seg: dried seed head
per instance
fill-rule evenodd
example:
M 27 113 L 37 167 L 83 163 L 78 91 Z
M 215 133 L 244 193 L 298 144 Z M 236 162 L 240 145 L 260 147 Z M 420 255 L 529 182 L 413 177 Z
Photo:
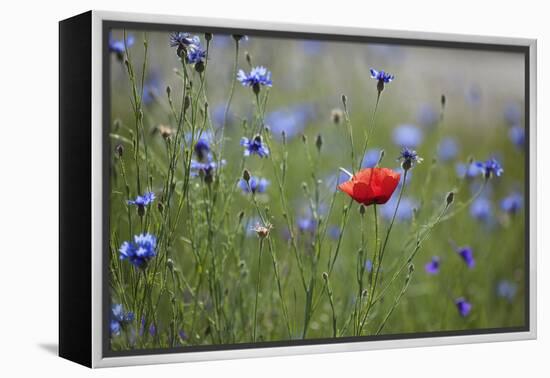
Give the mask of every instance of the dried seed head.
M 338 108 L 336 108 L 331 111 L 331 119 L 334 124 L 339 124 L 341 123 L 343 118 L 344 118 L 344 114 L 342 110 Z
M 255 231 L 260 238 L 263 239 L 267 237 L 268 237 L 270 232 L 273 227 L 272 225 L 268 223 L 265 225 L 261 225 L 258 223 L 253 227 L 253 231 Z

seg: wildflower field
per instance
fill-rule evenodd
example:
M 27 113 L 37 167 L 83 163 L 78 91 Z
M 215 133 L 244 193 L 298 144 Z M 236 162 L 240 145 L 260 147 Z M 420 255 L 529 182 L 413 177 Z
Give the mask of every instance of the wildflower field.
M 475 330 L 522 327 L 525 323 L 525 179 L 524 62 L 522 53 L 381 44 L 361 42 L 198 33 L 179 31 L 112 30 L 109 37 L 110 117 L 109 320 L 110 349 L 118 351 L 352 337 Z

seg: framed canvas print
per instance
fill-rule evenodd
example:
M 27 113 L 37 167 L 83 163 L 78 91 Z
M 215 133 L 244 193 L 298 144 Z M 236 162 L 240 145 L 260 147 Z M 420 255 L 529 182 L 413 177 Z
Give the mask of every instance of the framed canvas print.
M 92 11 L 60 22 L 60 355 L 87 366 L 96 367 L 523 339 L 536 337 L 535 191 L 536 47 L 535 40 L 252 22 Z

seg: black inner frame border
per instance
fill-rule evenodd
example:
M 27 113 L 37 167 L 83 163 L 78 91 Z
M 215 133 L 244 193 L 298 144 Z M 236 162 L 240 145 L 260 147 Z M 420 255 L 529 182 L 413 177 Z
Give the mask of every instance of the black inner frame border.
M 530 50 L 530 46 L 498 43 L 460 42 L 407 38 L 362 36 L 303 32 L 262 30 L 243 28 L 221 27 L 107 20 L 102 20 L 102 105 L 103 109 L 102 120 L 102 233 L 103 237 L 102 244 L 102 357 L 117 357 L 184 353 L 264 348 L 338 344 L 355 342 L 399 340 L 522 332 L 530 332 L 530 326 L 530 174 Z M 261 342 L 212 345 L 186 346 L 158 349 L 139 349 L 123 351 L 113 351 L 110 347 L 109 325 L 111 306 L 108 263 L 110 256 L 109 249 L 110 221 L 110 180 L 111 142 L 109 137 L 111 126 L 110 52 L 108 48 L 109 34 L 111 29 L 119 29 L 153 31 L 185 31 L 201 33 L 251 35 L 261 37 L 367 43 L 471 50 L 507 52 L 523 54 L 525 74 L 524 121 L 526 143 L 524 147 L 525 159 L 524 205 L 525 217 L 524 231 L 525 235 L 524 288 L 524 325 L 515 327 L 471 329 L 363 336 L 355 336 L 298 340 L 265 341 Z M 407 31 L 400 31 L 405 36 Z

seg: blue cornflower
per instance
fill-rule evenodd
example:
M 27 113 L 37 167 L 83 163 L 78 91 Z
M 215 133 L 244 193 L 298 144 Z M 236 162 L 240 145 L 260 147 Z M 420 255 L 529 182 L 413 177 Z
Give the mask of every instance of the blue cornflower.
M 252 68 L 249 74 L 245 73 L 242 69 L 237 74 L 237 80 L 244 86 L 249 86 L 253 88 L 254 93 L 258 94 L 260 90 L 260 86 L 265 86 L 272 87 L 271 72 L 266 68 L 262 66 L 259 66 Z
M 370 273 L 372 272 L 373 264 L 371 260 L 369 259 L 368 258 L 365 262 L 364 267 L 368 273 Z
M 455 304 L 460 315 L 460 316 L 464 317 L 468 316 L 472 309 L 472 304 L 462 297 L 459 298 L 455 300 Z
M 480 167 L 474 162 L 470 163 L 466 163 L 468 164 L 460 163 L 456 164 L 456 168 L 457 176 L 460 178 L 473 178 L 478 176 L 482 171 Z
M 169 34 L 169 43 L 171 47 L 177 47 L 177 55 L 181 57 L 185 53 L 190 49 L 200 46 L 200 39 L 198 36 L 194 36 L 189 33 L 183 32 L 174 32 Z
M 395 128 L 392 134 L 392 139 L 394 143 L 398 146 L 402 147 L 415 148 L 419 146 L 423 140 L 423 133 L 420 128 L 410 124 L 404 124 Z
M 340 232 L 340 227 L 335 225 L 331 225 L 328 229 L 327 232 L 330 238 L 334 240 L 337 240 L 340 236 L 341 230 Z
M 471 86 L 466 89 L 465 94 L 466 99 L 468 103 L 472 106 L 479 106 L 481 102 L 482 96 L 481 90 L 479 87 L 475 86 Z
M 213 180 L 215 171 L 219 164 L 211 159 L 213 158 L 209 155 L 207 158 L 207 161 L 203 162 L 192 160 L 190 167 L 191 172 L 191 176 L 196 177 L 201 177 L 207 183 L 211 183 Z M 219 165 L 221 166 L 225 165 L 225 160 L 221 160 Z
M 453 159 L 457 156 L 459 150 L 459 146 L 455 139 L 448 137 L 450 138 L 445 138 L 439 143 L 438 148 L 438 156 L 441 161 L 449 161 Z
M 160 75 L 158 71 L 154 70 L 148 75 L 145 83 L 144 84 L 142 102 L 146 105 L 151 104 L 155 98 L 159 96 L 161 84 Z
M 502 210 L 506 212 L 506 213 L 515 214 L 522 208 L 523 204 L 523 197 L 520 193 L 516 192 L 512 193 L 506 197 L 500 202 L 500 206 Z
M 152 192 L 146 192 L 146 193 L 142 195 L 138 195 L 135 200 L 129 200 L 126 202 L 130 205 L 135 205 L 139 207 L 144 207 L 150 204 L 154 201 L 156 195 Z
M 521 122 L 522 110 L 519 104 L 515 102 L 510 102 L 505 105 L 504 112 L 504 117 L 507 123 L 511 126 L 517 125 Z
M 114 304 L 111 309 L 110 330 L 111 334 L 116 336 L 120 335 L 121 330 L 129 323 L 134 320 L 134 314 L 131 312 L 124 313 L 123 308 L 121 304 Z
M 308 104 L 304 104 L 276 110 L 266 115 L 265 120 L 266 124 L 270 127 L 273 137 L 282 140 L 282 133 L 284 132 L 286 139 L 288 140 L 300 134 L 306 126 L 308 121 L 313 117 L 314 112 L 312 106 Z
M 426 263 L 425 268 L 426 273 L 430 274 L 431 275 L 435 275 L 439 273 L 440 267 L 440 258 L 437 256 L 433 256 L 430 262 Z
M 459 247 L 458 249 L 457 247 L 457 252 L 464 261 L 466 264 L 468 268 L 472 269 L 475 265 L 475 261 L 473 256 L 473 252 L 472 248 L 468 247 Z
M 205 161 L 208 157 L 211 149 L 208 136 L 204 135 L 206 136 L 201 136 L 196 143 L 194 147 L 194 151 L 199 161 Z
M 395 76 L 384 71 L 378 71 L 374 68 L 370 68 L 371 78 L 372 78 L 378 81 L 377 87 L 379 94 L 381 93 L 384 88 L 384 83 L 389 83 L 394 80 Z
M 420 164 L 423 160 L 424 159 L 420 157 L 415 150 L 410 149 L 406 147 L 405 147 L 403 148 L 402 148 L 401 152 L 397 160 L 401 162 L 401 166 L 404 171 L 407 171 L 412 168 L 416 164 Z
M 476 162 L 476 164 L 479 168 L 485 178 L 489 178 L 493 176 L 501 176 L 504 170 L 503 169 L 501 165 L 495 158 L 490 158 L 492 159 L 489 159 L 485 162 Z
M 247 183 L 245 179 L 240 179 L 238 184 L 242 191 L 246 193 L 264 193 L 271 182 L 264 178 L 260 178 L 252 176 Z
M 244 154 L 245 157 L 255 154 L 262 158 L 269 156 L 269 149 L 263 143 L 261 135 L 256 135 L 253 139 L 249 139 L 245 137 L 241 138 L 240 145 L 245 147 Z
M 194 65 L 195 70 L 200 73 L 204 71 L 205 67 L 205 63 L 207 56 L 206 50 L 202 49 L 201 45 L 195 45 L 197 46 L 192 46 L 188 48 L 185 60 L 187 64 L 191 64 Z
M 144 268 L 151 259 L 156 256 L 156 244 L 157 240 L 156 237 L 148 233 L 143 233 L 139 235 L 135 235 L 133 241 L 125 241 L 121 246 L 119 250 L 120 254 L 120 259 L 123 260 L 128 259 L 136 268 Z
M 404 222 L 412 219 L 414 210 L 418 208 L 419 204 L 414 200 L 407 197 L 403 197 L 400 202 L 397 210 L 396 217 L 396 221 L 400 222 Z M 386 204 L 380 208 L 380 214 L 383 218 L 387 220 L 391 220 L 395 211 L 396 205 L 397 207 L 398 196 L 393 196 Z
M 523 127 L 519 126 L 514 126 L 509 129 L 509 133 L 508 134 L 510 139 L 514 144 L 516 147 L 521 148 L 524 146 L 525 142 L 525 130 Z
M 375 167 L 378 163 L 382 149 L 374 148 L 366 151 L 361 164 L 361 168 L 371 168 Z
M 470 206 L 470 215 L 475 219 L 486 222 L 491 218 L 492 214 L 492 203 L 488 198 L 484 197 L 478 197 Z
M 109 51 L 115 54 L 119 60 L 122 60 L 125 52 L 126 48 L 130 48 L 134 43 L 135 40 L 132 34 L 127 35 L 126 40 L 123 39 L 119 40 L 113 38 L 110 33 L 108 44 Z
M 517 284 L 511 281 L 507 280 L 502 280 L 497 283 L 497 289 L 496 287 L 497 295 L 500 298 L 506 299 L 508 302 L 512 302 L 516 294 L 518 289 Z
M 312 233 L 315 232 L 316 228 L 317 225 L 315 220 L 311 217 L 301 217 L 303 218 L 298 218 L 296 223 L 297 223 L 298 230 L 303 233 L 308 232 Z
M 418 109 L 416 116 L 417 121 L 419 124 L 428 128 L 431 128 L 436 125 L 439 120 L 439 115 L 436 109 L 432 105 L 428 104 L 422 104 Z

